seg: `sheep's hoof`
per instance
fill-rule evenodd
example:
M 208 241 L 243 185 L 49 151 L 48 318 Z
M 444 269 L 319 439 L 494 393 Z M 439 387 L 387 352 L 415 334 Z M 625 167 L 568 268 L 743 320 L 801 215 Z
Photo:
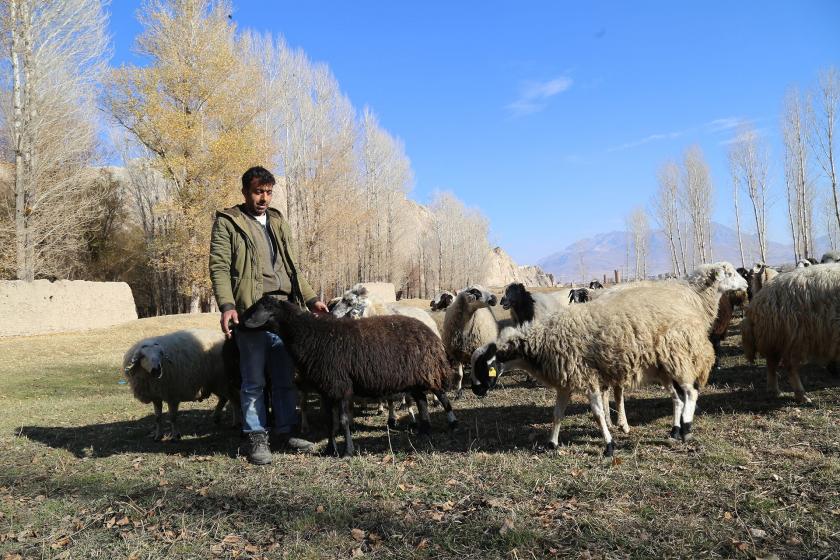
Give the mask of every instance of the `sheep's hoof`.
M 353 451 L 351 450 L 345 450 L 345 451 L 342 456 L 342 459 L 348 459 L 353 457 Z
M 681 438 L 681 430 L 680 426 L 672 426 L 671 433 L 670 431 L 669 437 L 670 439 L 675 440 L 680 440 Z
M 454 399 L 460 399 L 463 397 L 464 393 L 464 389 L 462 388 L 461 388 L 457 390 L 455 394 Z
M 180 441 L 182 436 L 181 435 L 180 433 L 176 432 L 177 433 L 172 433 L 169 439 L 171 440 L 169 441 Z
M 610 441 L 606 446 L 604 450 L 603 455 L 606 457 L 611 457 L 614 455 L 615 449 L 615 445 L 614 441 Z
M 692 439 L 693 435 L 691 434 L 692 422 L 684 422 L 680 430 L 680 435 L 683 442 L 686 442 Z
M 328 444 L 325 448 L 323 454 L 326 456 L 334 456 L 332 457 L 338 456 L 338 453 L 336 448 L 334 444 Z
M 397 428 L 397 423 L 395 418 L 388 418 L 387 423 L 388 428 L 392 430 L 396 430 Z
M 549 440 L 547 440 L 542 444 L 541 448 L 545 451 L 553 451 L 558 449 L 559 448 L 559 444 L 560 443 Z
M 630 432 L 630 428 L 629 424 L 625 423 L 623 425 L 622 423 L 619 427 L 624 434 L 629 434 Z
M 796 402 L 800 404 L 810 404 L 812 401 L 808 396 L 803 393 L 804 394 L 796 394 L 795 397 Z

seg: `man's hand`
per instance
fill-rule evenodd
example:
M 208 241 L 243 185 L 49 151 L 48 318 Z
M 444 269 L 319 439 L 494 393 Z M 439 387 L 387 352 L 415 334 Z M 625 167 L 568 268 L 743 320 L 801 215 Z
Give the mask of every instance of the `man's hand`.
M 239 325 L 238 314 L 235 308 L 222 313 L 220 321 L 221 328 L 227 339 L 229 339 L 232 337 L 232 333 L 228 324 L 232 321 L 234 325 Z
M 330 313 L 326 305 L 322 301 L 318 300 L 313 303 L 310 307 L 310 311 L 317 315 L 325 315 Z

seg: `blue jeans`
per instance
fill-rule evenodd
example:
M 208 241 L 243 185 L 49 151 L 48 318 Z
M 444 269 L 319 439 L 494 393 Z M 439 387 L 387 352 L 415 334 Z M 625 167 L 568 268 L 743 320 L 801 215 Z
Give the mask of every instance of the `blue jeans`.
M 293 380 L 293 363 L 280 337 L 270 332 L 239 329 L 235 335 L 240 354 L 240 368 L 242 380 L 240 395 L 243 420 L 243 432 L 268 432 L 266 405 L 264 393 L 266 378 L 271 380 L 271 396 L 274 414 L 274 433 L 290 433 L 299 423 L 296 407 L 298 400 L 298 392 Z

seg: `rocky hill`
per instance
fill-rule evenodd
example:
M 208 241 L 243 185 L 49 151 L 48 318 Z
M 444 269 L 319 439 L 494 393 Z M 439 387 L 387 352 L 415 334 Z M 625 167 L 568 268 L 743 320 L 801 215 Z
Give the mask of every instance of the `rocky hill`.
M 555 285 L 554 275 L 545 273 L 540 266 L 519 266 L 513 260 L 501 247 L 496 247 L 492 251 L 486 267 L 484 285 L 497 287 L 506 285 L 513 282 L 519 282 L 530 287 L 538 287 L 542 286 L 549 287 Z

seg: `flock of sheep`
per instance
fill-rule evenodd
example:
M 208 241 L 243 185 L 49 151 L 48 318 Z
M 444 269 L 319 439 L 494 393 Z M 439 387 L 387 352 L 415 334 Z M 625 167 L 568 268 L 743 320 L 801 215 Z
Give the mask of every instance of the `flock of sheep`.
M 497 321 L 490 308 L 498 303 L 496 296 L 480 286 L 470 286 L 456 293 L 441 292 L 430 303 L 430 312 L 398 303 L 375 303 L 361 284 L 330 303 L 333 317 L 316 317 L 291 304 L 264 297 L 243 315 L 240 328 L 267 328 L 281 335 L 294 361 L 301 391 L 319 393 L 329 433 L 328 453 L 337 453 L 335 434 L 340 428 L 345 438 L 345 455 L 353 455 L 352 412 L 354 399 L 388 403 L 390 427 L 395 425 L 395 404 L 400 398 L 417 407 L 420 416 L 418 431 L 429 432 L 428 392 L 444 407 L 450 427 L 458 425 L 445 391 L 450 387 L 461 397 L 465 367 L 470 367 L 472 392 L 484 397 L 505 371 L 521 370 L 557 392 L 549 446 L 558 446 L 560 425 L 573 391 L 586 394 L 605 443 L 604 455 L 614 454 L 609 396 L 615 398 L 618 428 L 629 432 L 624 406 L 624 390 L 655 382 L 671 393 L 673 411 L 670 438 L 690 439 L 698 396 L 717 361 L 717 353 L 736 306 L 744 306 L 745 316 L 741 324 L 744 350 L 749 361 L 760 355 L 767 360 L 768 390 L 778 396 L 777 368 L 786 367 L 797 401 L 809 402 L 799 376 L 800 365 L 817 361 L 835 370 L 840 356 L 840 263 L 840 254 L 828 253 L 817 267 L 811 261 L 781 273 L 761 264 L 749 271 L 724 263 L 702 265 L 683 280 L 646 281 L 616 285 L 605 289 L 598 283 L 571 292 L 531 293 L 521 284 L 509 284 L 499 304 L 510 311 L 511 320 Z M 162 403 L 168 403 L 172 438 L 179 437 L 176 422 L 178 403 L 219 396 L 214 416 L 218 420 L 228 400 L 237 420 L 239 375 L 237 346 L 215 331 L 195 329 L 138 341 L 125 355 L 123 367 L 136 399 L 154 405 L 157 439 L 164 437 Z

